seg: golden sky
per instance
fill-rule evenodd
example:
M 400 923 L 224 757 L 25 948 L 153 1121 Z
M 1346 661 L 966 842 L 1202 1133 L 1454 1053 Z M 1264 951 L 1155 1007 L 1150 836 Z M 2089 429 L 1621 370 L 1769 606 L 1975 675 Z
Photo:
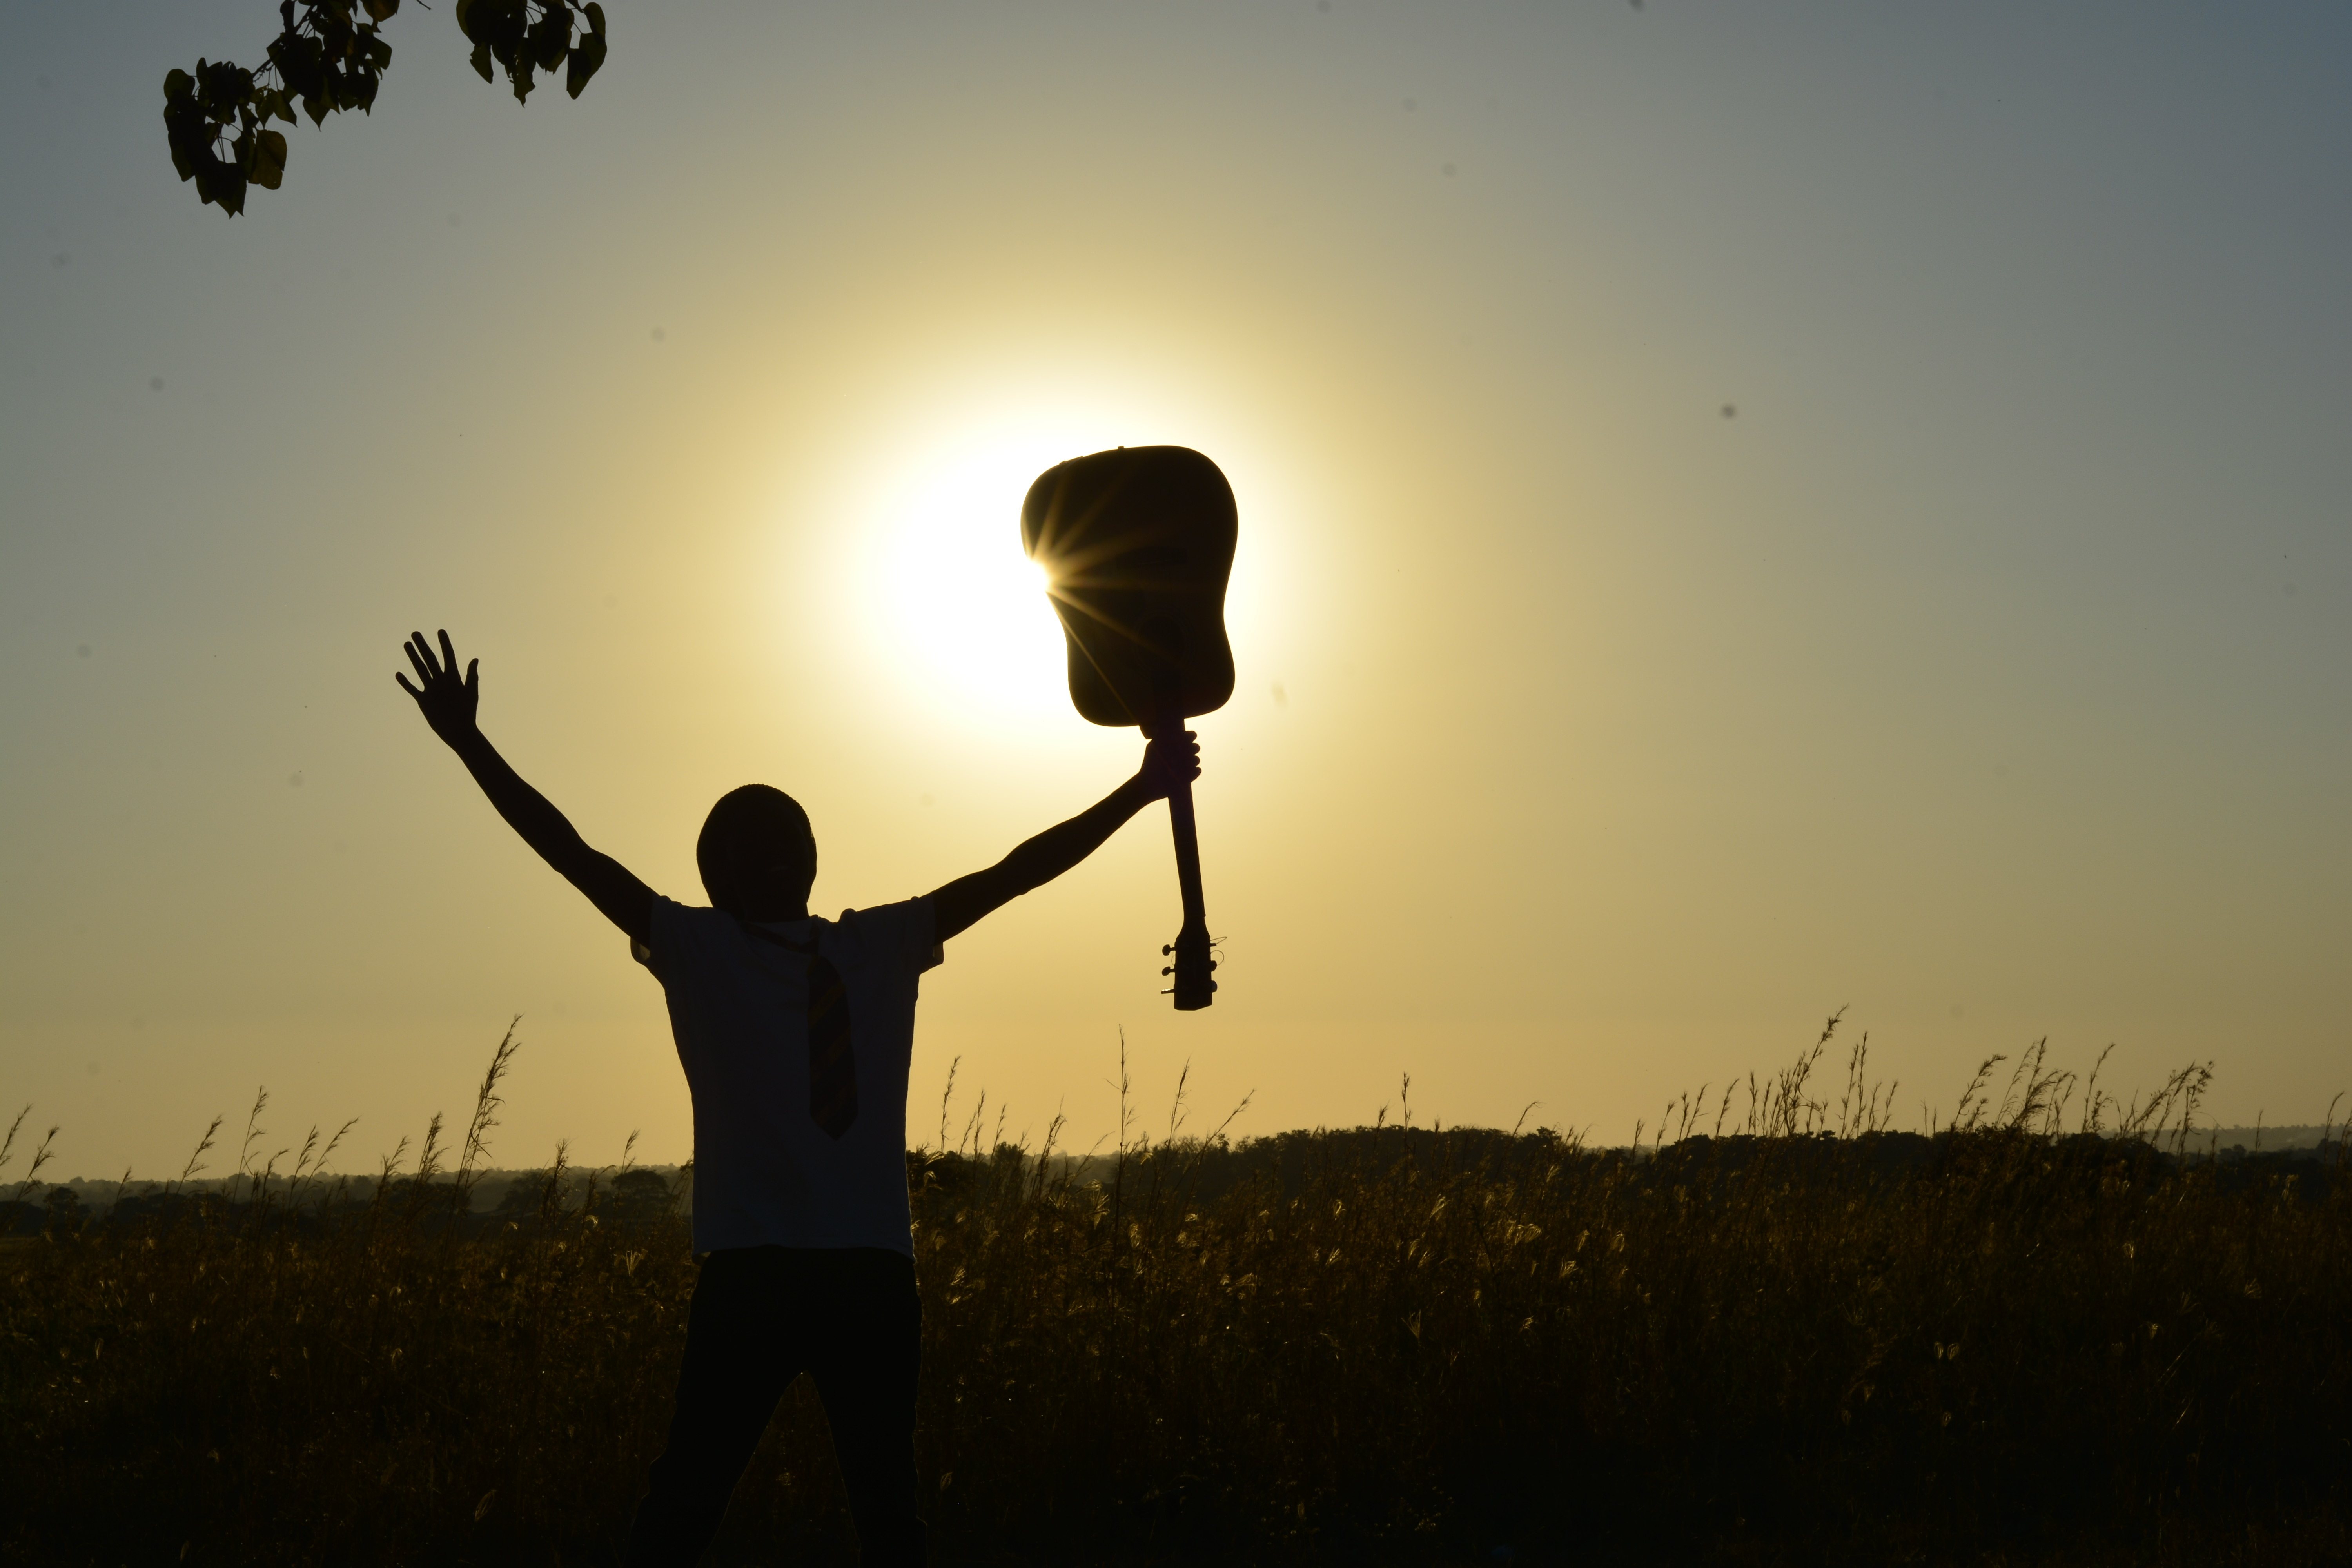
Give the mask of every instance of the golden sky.
M 68 1173 L 173 1173 L 206 1119 L 272 1089 L 269 1148 L 356 1114 L 354 1169 L 466 1097 L 510 1014 L 526 1038 L 495 1157 L 687 1156 L 688 1108 L 656 990 L 595 913 L 511 837 L 391 681 L 403 635 L 446 626 L 482 667 L 484 730 L 583 830 L 666 894 L 699 901 L 691 843 L 719 793 L 761 779 L 811 808 L 824 911 L 927 891 L 1108 792 L 1138 750 L 1068 709 L 1052 617 L 1017 547 L 1021 493 L 1052 462 L 1112 444 L 1189 444 L 1225 468 L 1242 510 L 1229 620 L 1241 677 L 1229 708 L 1201 721 L 1203 869 L 1225 985 L 1210 1013 L 1176 1016 L 1154 991 L 1177 904 L 1164 819 L 1141 818 L 1085 867 L 959 939 L 924 987 L 909 1133 L 932 1136 L 948 1063 L 1033 1140 L 1059 1108 L 1080 1148 L 1112 1130 L 1120 1030 L 1151 1126 L 1189 1060 L 1196 1130 L 1254 1091 L 1239 1132 L 1370 1121 L 1411 1071 L 1416 1119 L 1570 1126 L 1620 1143 L 1672 1093 L 1786 1062 L 1842 1005 L 1914 1124 L 1987 1057 L 2039 1038 L 2124 1091 L 2210 1057 L 2221 1119 L 2314 1121 L 2351 1078 L 2352 806 L 2351 296 L 2351 24 L 2336 7 L 1455 5 L 612 5 L 612 58 L 579 101 L 483 86 L 446 10 L 403 10 L 376 113 L 290 131 L 287 184 L 228 223 L 173 177 L 159 115 L 164 70 L 265 44 L 271 6 L 155 2 L 8 11 L 0 340 L 0 1094 L 55 1123 Z

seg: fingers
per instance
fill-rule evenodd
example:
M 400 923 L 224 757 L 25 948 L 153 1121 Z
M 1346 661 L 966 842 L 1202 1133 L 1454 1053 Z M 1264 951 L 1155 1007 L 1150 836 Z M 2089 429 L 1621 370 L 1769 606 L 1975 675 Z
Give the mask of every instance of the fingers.
M 444 629 L 438 633 L 439 652 L 436 656 L 433 643 L 420 631 L 413 631 L 404 648 L 421 682 L 427 687 L 444 679 L 457 682 L 459 666 L 449 634 Z M 468 665 L 461 684 L 471 687 L 477 684 L 478 662 L 477 658 Z
M 411 684 L 406 676 L 396 672 L 395 679 L 402 689 L 414 698 L 421 700 L 424 695 L 423 691 L 415 686 Z
M 1181 784 L 1196 780 L 1201 776 L 1200 750 L 1195 732 L 1186 730 L 1181 732 L 1181 740 L 1175 735 L 1156 736 L 1148 742 L 1144 771 L 1163 792 Z
M 469 661 L 465 679 L 465 686 L 469 690 L 478 689 L 478 658 Z

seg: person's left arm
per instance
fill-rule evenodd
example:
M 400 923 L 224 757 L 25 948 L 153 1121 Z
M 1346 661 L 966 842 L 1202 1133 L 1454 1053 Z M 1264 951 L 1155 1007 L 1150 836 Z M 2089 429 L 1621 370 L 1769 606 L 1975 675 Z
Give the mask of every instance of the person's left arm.
M 1087 858 L 1139 811 L 1199 775 L 1198 744 L 1189 730 L 1178 740 L 1151 740 L 1138 773 L 1086 811 L 1022 843 L 996 865 L 946 884 L 930 894 L 937 940 L 944 943 L 1007 902 L 1057 878 Z

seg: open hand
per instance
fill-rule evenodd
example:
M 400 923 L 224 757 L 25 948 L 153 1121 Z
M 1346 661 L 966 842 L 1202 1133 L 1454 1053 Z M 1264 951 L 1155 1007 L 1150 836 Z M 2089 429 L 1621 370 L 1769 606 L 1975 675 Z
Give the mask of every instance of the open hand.
M 1176 734 L 1157 736 L 1148 742 L 1143 763 L 1136 777 L 1148 792 L 1148 799 L 1161 799 L 1200 776 L 1199 748 L 1194 731 L 1183 731 Z
M 414 633 L 403 647 L 422 685 L 412 684 L 405 675 L 396 673 L 395 679 L 415 700 L 418 708 L 436 734 L 453 748 L 476 733 L 478 699 L 478 659 L 469 661 L 461 680 L 452 642 L 446 629 L 439 632 L 439 658 L 421 632 Z

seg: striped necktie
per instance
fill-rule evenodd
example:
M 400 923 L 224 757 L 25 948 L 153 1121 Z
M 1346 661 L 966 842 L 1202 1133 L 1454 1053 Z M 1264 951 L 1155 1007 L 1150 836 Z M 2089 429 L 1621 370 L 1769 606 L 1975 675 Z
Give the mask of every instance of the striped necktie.
M 811 942 L 804 947 L 749 921 L 740 923 L 747 933 L 806 958 L 806 1026 L 809 1069 L 809 1110 L 814 1121 L 830 1137 L 838 1141 L 855 1121 L 858 1112 L 851 1019 L 845 983 L 835 967 L 818 950 L 813 933 Z

